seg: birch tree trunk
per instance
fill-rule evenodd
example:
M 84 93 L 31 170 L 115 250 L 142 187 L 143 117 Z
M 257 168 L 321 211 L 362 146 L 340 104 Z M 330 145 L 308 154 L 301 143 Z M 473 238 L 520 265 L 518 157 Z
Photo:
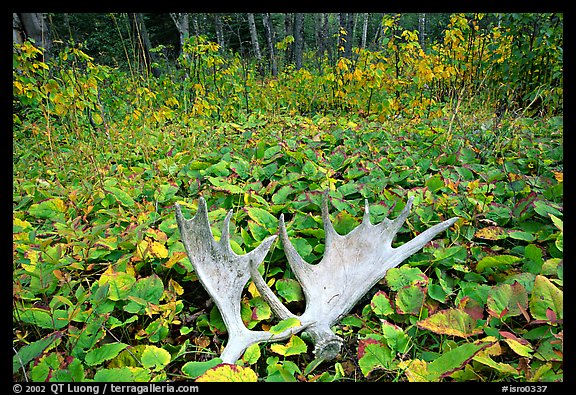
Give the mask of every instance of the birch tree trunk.
M 189 18 L 188 13 L 170 13 L 170 16 L 176 26 L 179 33 L 180 53 L 178 54 L 182 55 L 185 41 L 189 36 Z
M 156 60 L 154 54 L 150 51 L 151 47 L 149 36 L 146 29 L 142 13 L 129 13 L 129 17 L 134 31 L 136 50 L 143 64 L 144 69 L 147 73 L 151 73 L 156 77 L 160 77 L 160 72 L 157 67 L 152 67 L 152 63 Z
M 47 21 L 45 19 L 43 13 L 13 13 L 13 43 L 22 44 L 26 38 L 30 38 L 34 40 L 36 46 L 44 49 L 44 61 L 49 57 L 52 44 L 49 33 Z
M 252 45 L 253 51 L 258 63 L 258 68 L 261 75 L 262 71 L 261 58 L 262 58 L 259 44 L 257 34 L 256 26 L 253 13 L 247 13 L 249 27 Z
M 220 16 L 220 14 L 214 14 L 214 18 L 217 42 L 220 47 L 220 51 L 221 53 L 225 51 L 225 47 L 224 34 L 222 20 Z
M 296 70 L 299 70 L 302 66 L 303 55 L 304 41 L 303 27 L 304 17 L 304 13 L 295 13 L 294 32 L 295 36 L 294 45 L 295 43 L 294 52 Z
M 270 13 L 262 13 L 264 29 L 265 30 L 268 48 L 270 63 L 271 72 L 273 76 L 277 76 L 278 72 L 274 45 L 275 39 L 275 33 L 271 22 Z
M 420 47 L 421 47 L 424 52 L 425 50 L 425 38 L 427 34 L 426 31 L 426 13 L 419 13 L 418 16 L 418 23 L 419 39 Z
M 364 49 L 366 48 L 367 38 L 367 34 L 369 19 L 369 13 L 364 13 L 363 26 L 361 40 L 361 48 Z

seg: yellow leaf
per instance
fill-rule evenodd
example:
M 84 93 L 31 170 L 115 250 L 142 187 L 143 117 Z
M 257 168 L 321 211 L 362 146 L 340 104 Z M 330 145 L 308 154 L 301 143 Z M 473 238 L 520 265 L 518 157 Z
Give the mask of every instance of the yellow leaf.
M 186 257 L 186 253 L 185 252 L 181 252 L 177 251 L 179 252 L 174 252 L 168 261 L 162 265 L 169 269 L 173 267 L 172 266 Z
M 232 364 L 222 363 L 208 370 L 196 379 L 197 382 L 257 382 L 257 375 L 250 367 L 244 367 Z
M 555 177 L 558 182 L 563 182 L 563 172 L 554 172 L 556 171 L 553 172 Z
M 178 295 L 182 295 L 184 291 L 182 287 L 175 281 L 171 279 L 169 281 L 169 286 L 168 284 L 169 289 L 174 290 L 174 292 Z
M 497 240 L 506 238 L 507 236 L 506 230 L 504 228 L 496 226 L 489 226 L 478 230 L 475 232 L 474 237 L 489 240 Z
M 430 381 L 428 371 L 427 361 L 416 359 L 414 360 L 408 360 L 400 362 L 398 365 L 401 369 L 405 369 L 404 372 L 409 382 L 426 382 Z
M 166 258 L 168 255 L 168 251 L 166 247 L 162 244 L 160 242 L 154 241 L 151 244 L 151 251 L 154 256 L 158 258 Z

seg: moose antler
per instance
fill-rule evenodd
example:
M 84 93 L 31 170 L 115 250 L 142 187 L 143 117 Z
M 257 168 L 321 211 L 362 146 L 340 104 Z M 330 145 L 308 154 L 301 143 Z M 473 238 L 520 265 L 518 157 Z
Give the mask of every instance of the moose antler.
M 319 359 L 328 360 L 335 358 L 340 350 L 343 340 L 331 331 L 331 326 L 347 313 L 370 288 L 383 278 L 388 269 L 394 267 L 419 250 L 436 235 L 453 224 L 458 218 L 453 218 L 433 226 L 410 241 L 396 248 L 390 244 L 409 214 L 413 199 L 409 199 L 399 217 L 393 221 L 386 219 L 377 225 L 371 225 L 369 217 L 369 207 L 366 200 L 364 218 L 359 226 L 346 235 L 339 235 L 335 230 L 329 217 L 328 204 L 328 192 L 324 193 L 322 204 L 322 218 L 325 230 L 325 251 L 322 260 L 316 265 L 307 263 L 298 253 L 289 240 L 283 214 L 280 218 L 280 236 L 289 264 L 302 286 L 306 300 L 306 308 L 302 316 L 296 316 L 285 307 L 264 281 L 258 270 L 276 235 L 266 238 L 256 249 L 242 256 L 236 255 L 231 249 L 229 239 L 229 226 L 232 210 L 226 216 L 220 241 L 215 240 L 210 229 L 205 199 L 200 197 L 198 211 L 192 220 L 184 220 L 180 207 L 176 203 L 176 218 L 187 254 L 201 282 L 217 305 L 229 333 L 228 342 L 220 358 L 225 362 L 234 363 L 251 344 L 263 341 L 279 341 L 303 330 L 309 334 L 315 346 L 314 352 Z M 274 335 L 265 331 L 253 331 L 246 328 L 240 316 L 240 304 L 241 294 L 250 276 L 259 291 L 279 318 L 297 318 L 301 324 Z
M 196 215 L 191 220 L 185 220 L 179 205 L 175 205 L 176 217 L 182 240 L 189 258 L 202 284 L 217 305 L 229 334 L 227 345 L 221 355 L 223 362 L 234 363 L 239 359 L 246 348 L 255 343 L 267 340 L 278 341 L 286 338 L 302 328 L 290 328 L 281 333 L 273 335 L 265 331 L 254 331 L 247 329 L 242 321 L 240 313 L 240 303 L 242 291 L 248 281 L 250 275 L 248 266 L 250 262 L 255 262 L 259 265 L 265 257 L 276 235 L 268 237 L 256 248 L 247 254 L 239 256 L 232 251 L 229 239 L 229 224 L 232 214 L 231 209 L 225 218 L 220 240 L 216 242 L 210 228 L 206 203 L 204 199 L 200 198 Z
M 433 226 L 406 243 L 396 248 L 391 247 L 392 240 L 407 218 L 413 201 L 411 197 L 398 218 L 393 221 L 386 219 L 376 226 L 370 223 L 368 202 L 365 203 L 365 213 L 361 224 L 346 235 L 340 235 L 336 232 L 330 219 L 327 203 L 329 194 L 325 192 L 322 203 L 322 218 L 325 231 L 325 251 L 322 260 L 317 264 L 308 264 L 298 253 L 289 240 L 283 216 L 280 217 L 280 237 L 290 266 L 301 285 L 306 299 L 306 309 L 299 319 L 302 325 L 307 326 L 306 330 L 315 346 L 314 352 L 318 358 L 329 360 L 335 358 L 340 350 L 342 340 L 331 331 L 330 327 L 342 317 L 379 281 L 384 277 L 388 269 L 395 267 L 420 249 L 436 235 L 456 222 L 458 218 L 453 218 Z M 295 316 L 285 308 L 266 284 L 257 270 L 257 265 L 253 262 L 250 269 L 253 281 L 259 291 L 280 318 Z

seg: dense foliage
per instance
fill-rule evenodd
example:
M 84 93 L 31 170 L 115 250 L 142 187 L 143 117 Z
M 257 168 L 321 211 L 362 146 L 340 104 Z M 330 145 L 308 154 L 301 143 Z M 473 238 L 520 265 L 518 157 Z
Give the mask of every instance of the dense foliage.
M 479 28 L 482 17 L 454 14 L 439 40 L 423 51 L 415 32 L 400 28 L 398 16 L 385 16 L 381 22 L 386 39 L 378 50 L 355 50 L 353 57 L 297 70 L 286 64 L 277 77 L 261 76 L 255 64 L 235 53 L 221 54 L 217 44 L 200 35 L 187 40 L 175 69 L 157 78 L 97 63 L 79 47 L 64 47 L 48 61 L 40 61 L 41 50 L 29 42 L 15 48 L 13 60 L 13 375 L 16 380 L 49 381 L 252 380 L 269 381 L 561 381 L 563 372 L 563 187 L 562 54 L 561 15 L 505 15 L 500 26 Z M 437 222 L 457 215 L 461 220 L 398 268 L 393 269 L 335 329 L 347 342 L 337 360 L 318 364 L 302 335 L 283 343 L 251 346 L 234 369 L 217 363 L 227 333 L 218 311 L 208 300 L 183 249 L 172 206 L 178 201 L 188 219 L 195 214 L 199 195 L 207 199 L 214 234 L 218 237 L 227 210 L 234 209 L 230 241 L 238 255 L 254 249 L 266 237 L 278 231 L 278 216 L 283 213 L 295 248 L 311 264 L 321 260 L 324 244 L 319 205 L 323 190 L 329 190 L 335 229 L 345 234 L 360 223 L 367 198 L 373 224 L 397 216 L 409 196 L 415 197 L 412 213 L 396 238 L 399 245 Z M 300 313 L 306 304 L 299 286 L 287 266 L 281 245 L 277 242 L 265 260 L 265 279 L 292 310 Z M 242 316 L 247 327 L 267 329 L 279 322 L 251 283 L 242 298 Z M 527 29 L 539 17 L 539 32 Z

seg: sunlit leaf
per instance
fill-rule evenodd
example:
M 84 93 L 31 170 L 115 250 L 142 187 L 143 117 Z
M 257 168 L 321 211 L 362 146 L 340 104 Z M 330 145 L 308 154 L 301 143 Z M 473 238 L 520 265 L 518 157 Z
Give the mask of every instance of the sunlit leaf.
M 435 333 L 466 338 L 477 334 L 482 333 L 482 329 L 477 325 L 476 320 L 472 318 L 469 314 L 462 310 L 458 309 L 446 309 L 438 312 L 425 319 L 418 322 L 417 324 L 419 328 L 429 330 Z
M 198 382 L 257 382 L 257 375 L 251 368 L 230 364 L 223 363 L 211 368 L 206 371 L 195 380 Z

